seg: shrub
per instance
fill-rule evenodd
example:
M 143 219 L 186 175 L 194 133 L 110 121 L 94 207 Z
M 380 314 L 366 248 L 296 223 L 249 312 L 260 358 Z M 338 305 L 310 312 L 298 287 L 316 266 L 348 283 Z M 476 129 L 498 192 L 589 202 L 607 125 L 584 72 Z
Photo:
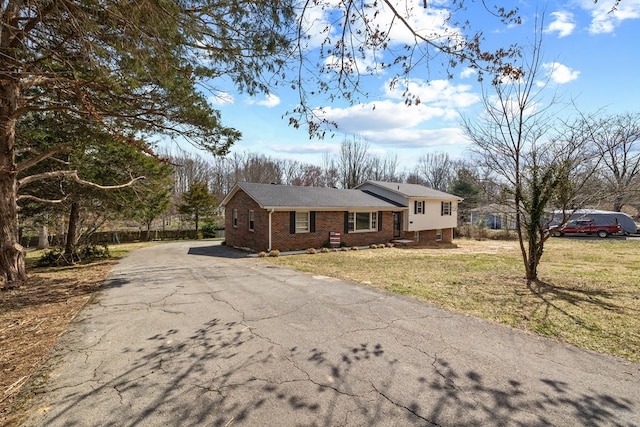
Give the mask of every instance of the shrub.
M 372 249 L 377 249 L 377 245 L 375 244 L 370 244 L 369 248 Z
M 110 253 L 107 245 L 86 245 L 81 247 L 78 251 L 79 255 L 84 262 L 90 262 L 96 260 L 102 259 L 106 259 L 110 257 Z
M 257 256 L 261 258 L 264 257 L 266 257 L 266 252 L 262 251 L 260 251 Z
M 316 254 L 316 249 L 314 248 L 308 248 L 306 251 L 307 254 Z
M 394 246 L 394 244 L 390 242 L 385 245 L 389 248 L 393 248 Z
M 78 248 L 74 254 L 66 254 L 64 248 L 58 247 L 44 252 L 37 261 L 37 266 L 44 267 L 72 265 L 76 263 L 89 263 L 98 260 L 110 258 L 110 253 L 107 245 L 85 245 Z
M 350 250 L 355 250 L 353 251 L 358 250 L 359 250 L 359 247 L 355 246 L 354 246 L 350 248 L 352 249 Z
M 208 222 L 201 227 L 202 237 L 205 238 L 212 238 L 216 237 L 216 231 L 215 233 L 216 228 L 216 224 L 214 223 Z
M 280 251 L 276 249 L 274 249 L 270 251 L 269 254 L 270 257 L 278 257 L 280 255 Z
M 331 250 L 329 248 L 325 247 L 324 246 L 321 250 L 322 253 L 327 253 Z

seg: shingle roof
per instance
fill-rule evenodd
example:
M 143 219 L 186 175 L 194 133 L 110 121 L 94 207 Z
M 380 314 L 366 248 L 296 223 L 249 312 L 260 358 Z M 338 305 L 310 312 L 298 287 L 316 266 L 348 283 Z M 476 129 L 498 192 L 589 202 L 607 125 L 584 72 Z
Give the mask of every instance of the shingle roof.
M 460 197 L 447 193 L 417 184 L 398 183 L 377 181 L 367 181 L 355 188 L 358 188 L 367 184 L 371 184 L 388 190 L 407 198 L 422 198 L 445 199 L 461 199 Z
M 360 190 L 350 189 L 342 189 L 266 184 L 241 182 L 236 185 L 249 195 L 263 208 L 287 208 L 350 209 L 354 208 L 387 209 L 397 209 L 396 205 L 370 195 Z

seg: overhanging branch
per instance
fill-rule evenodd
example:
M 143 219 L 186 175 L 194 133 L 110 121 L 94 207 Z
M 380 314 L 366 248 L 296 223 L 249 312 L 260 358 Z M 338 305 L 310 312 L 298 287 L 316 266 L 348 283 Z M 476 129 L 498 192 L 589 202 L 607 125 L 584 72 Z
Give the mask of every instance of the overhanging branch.
M 81 185 L 102 190 L 111 190 L 125 188 L 131 186 L 136 182 L 145 178 L 144 176 L 133 178 L 128 182 L 123 184 L 105 186 L 81 179 L 78 175 L 78 171 L 53 171 L 29 176 L 18 180 L 18 188 L 24 185 L 35 182 L 53 178 L 69 178 Z
M 30 200 L 41 203 L 48 204 L 60 204 L 66 201 L 68 199 L 66 198 L 58 199 L 54 200 L 50 199 L 44 199 L 36 196 L 30 195 L 19 195 L 17 199 L 19 201 L 26 200 Z

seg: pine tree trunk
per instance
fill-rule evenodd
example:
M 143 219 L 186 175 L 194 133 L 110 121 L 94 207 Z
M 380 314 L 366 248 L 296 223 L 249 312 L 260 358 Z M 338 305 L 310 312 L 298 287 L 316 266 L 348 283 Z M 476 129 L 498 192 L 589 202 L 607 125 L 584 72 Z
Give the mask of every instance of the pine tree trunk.
M 195 239 L 197 240 L 199 239 L 199 235 L 198 233 L 199 229 L 198 224 L 199 226 L 199 213 L 197 209 L 195 211 Z
M 76 249 L 78 238 L 79 212 L 79 202 L 75 201 L 71 205 L 71 210 L 70 210 L 68 227 L 67 238 L 65 246 L 65 255 L 68 263 L 73 263 L 77 260 L 77 256 Z
M 0 283 L 13 284 L 24 282 L 27 278 L 24 260 L 25 252 L 18 239 L 17 174 L 17 168 L 15 162 L 15 127 L 16 123 L 15 114 L 19 90 L 17 81 L 4 81 L 0 87 Z

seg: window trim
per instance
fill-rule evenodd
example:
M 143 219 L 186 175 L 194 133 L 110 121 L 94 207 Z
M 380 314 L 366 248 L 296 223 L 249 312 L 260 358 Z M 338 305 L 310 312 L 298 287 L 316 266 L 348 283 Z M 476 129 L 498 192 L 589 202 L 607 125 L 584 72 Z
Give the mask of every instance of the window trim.
M 295 232 L 296 234 L 303 233 L 307 233 L 311 232 L 311 212 L 309 211 L 295 211 Z M 306 228 L 303 228 L 299 227 L 299 220 L 298 216 L 304 215 L 303 214 L 306 216 Z
M 435 240 L 438 241 L 442 241 L 443 239 L 443 229 L 436 229 Z
M 441 216 L 451 216 L 452 214 L 452 202 L 450 201 L 442 201 L 441 204 Z
M 248 215 L 248 223 L 249 231 L 254 231 L 255 229 L 255 214 L 254 210 L 249 210 Z
M 233 209 L 232 214 L 232 226 L 235 228 L 239 227 L 238 226 L 238 211 L 237 209 Z
M 414 213 L 417 215 L 425 214 L 426 212 L 426 205 L 424 200 L 418 201 L 420 200 L 416 200 L 414 206 Z
M 348 226 L 348 233 L 369 232 L 375 232 L 379 231 L 379 222 L 380 220 L 378 211 L 349 211 L 347 216 Z M 358 215 L 362 215 L 364 214 L 368 215 L 368 220 L 369 228 L 363 229 L 357 228 L 358 222 Z

